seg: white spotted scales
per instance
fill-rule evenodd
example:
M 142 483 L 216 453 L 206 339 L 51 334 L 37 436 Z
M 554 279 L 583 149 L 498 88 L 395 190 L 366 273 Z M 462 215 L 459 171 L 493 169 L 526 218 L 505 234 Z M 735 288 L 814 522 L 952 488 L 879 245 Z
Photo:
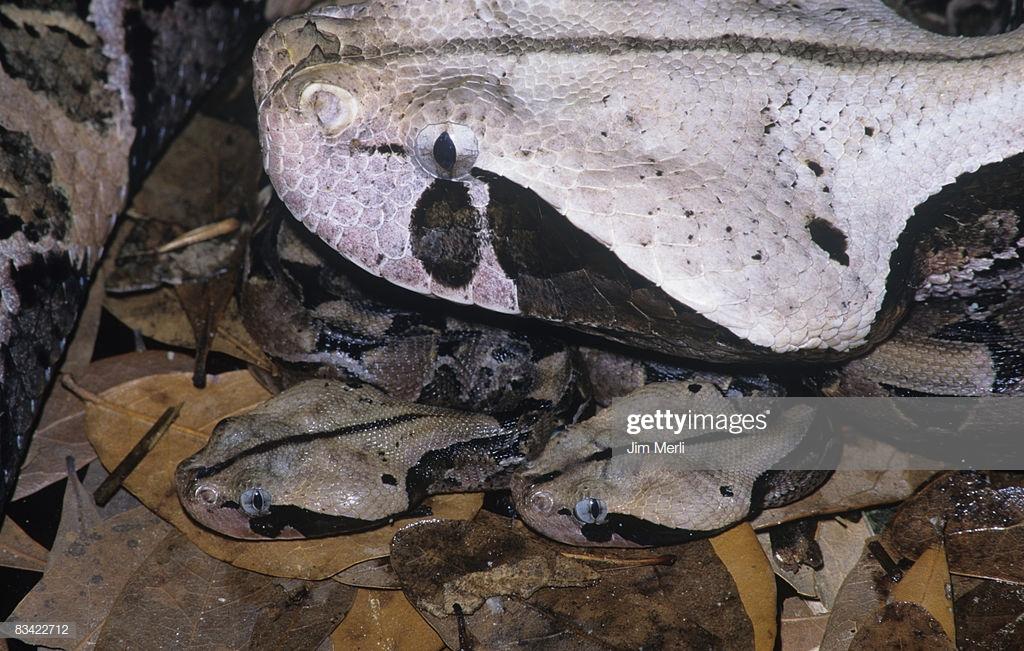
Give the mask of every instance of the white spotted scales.
M 762 354 L 821 352 L 841 356 L 877 339 L 893 324 L 881 318 L 893 253 L 915 207 L 960 175 L 1024 151 L 1024 33 L 969 39 L 935 36 L 904 21 L 880 3 L 831 0 L 804 0 L 800 3 L 723 1 L 431 0 L 351 4 L 281 21 L 263 37 L 254 55 L 264 161 L 273 184 L 290 210 L 337 251 L 368 271 L 414 291 L 509 313 L 526 313 L 522 286 L 496 254 L 486 215 L 492 189 L 477 169 L 529 190 L 672 299 Z M 412 235 L 414 210 L 437 180 L 463 185 L 479 221 L 471 273 L 461 284 L 439 280 L 416 254 Z M 443 132 L 451 135 L 453 161 L 423 136 Z

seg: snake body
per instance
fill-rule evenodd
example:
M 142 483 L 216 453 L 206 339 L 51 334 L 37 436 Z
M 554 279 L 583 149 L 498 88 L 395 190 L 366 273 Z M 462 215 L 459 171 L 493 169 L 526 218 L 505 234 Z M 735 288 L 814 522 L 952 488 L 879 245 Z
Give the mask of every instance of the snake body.
M 771 462 L 793 450 L 796 438 L 765 439 L 736 457 L 736 468 L 678 474 L 671 468 L 632 469 L 616 455 L 615 415 L 645 409 L 651 395 L 686 406 L 698 394 L 716 404 L 728 392 L 730 367 L 701 376 L 700 363 L 810 363 L 822 393 L 864 395 L 976 395 L 1019 392 L 1021 372 L 1018 332 L 1024 131 L 1024 33 L 954 40 L 922 32 L 879 5 L 812 0 L 797 4 L 699 1 L 594 3 L 524 0 L 442 3 L 353 3 L 283 20 L 265 33 L 253 56 L 261 140 L 267 172 L 285 206 L 329 247 L 357 266 L 400 287 L 453 302 L 544 320 L 674 360 L 676 372 L 595 349 L 577 354 L 594 368 L 622 370 L 622 376 L 583 373 L 592 399 L 606 408 L 595 415 L 581 411 L 536 454 L 491 447 L 477 464 L 487 470 L 503 459 L 525 460 L 512 475 L 512 492 L 523 519 L 541 533 L 572 544 L 649 545 L 719 530 L 763 507 L 799 496 L 823 478 L 769 475 Z M 301 436 L 276 405 L 245 422 L 255 445 L 245 443 L 229 420 L 205 451 L 179 469 L 179 496 L 198 520 L 231 535 L 281 535 L 285 529 L 254 524 L 253 491 L 281 478 L 265 469 L 276 462 L 297 481 L 317 481 L 256 502 L 300 509 L 306 521 L 321 512 L 372 523 L 412 508 L 408 479 L 401 499 L 375 510 L 378 467 L 358 456 L 366 441 L 385 440 L 411 451 L 388 476 L 405 478 L 429 453 L 450 447 L 444 426 L 411 433 L 408 422 L 384 423 L 374 415 L 407 413 L 419 424 L 423 404 L 389 402 L 339 429 L 368 434 L 295 463 L 268 453 L 262 465 L 218 485 L 222 468 L 286 447 L 262 441 Z M 304 351 L 278 327 L 270 345 L 285 361 L 327 363 L 335 374 L 385 384 L 360 342 L 367 331 L 347 332 L 329 352 L 318 335 Z M 408 386 L 390 388 L 420 402 L 435 366 L 421 363 Z M 312 384 L 300 384 L 274 398 L 282 404 L 322 405 Z M 340 406 L 360 390 L 321 380 Z M 928 358 L 939 352 L 961 375 L 938 374 Z M 306 331 L 325 332 L 306 304 L 298 313 Z M 479 487 L 471 476 L 431 491 Z M 730 451 L 731 439 L 693 441 Z M 742 377 L 736 385 L 758 392 L 760 381 Z M 309 436 L 340 430 L 320 422 Z M 463 413 L 468 432 L 479 417 Z M 326 420 L 350 418 L 342 409 Z
M 187 0 L 163 3 L 136 3 L 123 0 L 94 0 L 87 2 L 21 0 L 0 3 L 0 297 L 0 517 L 26 452 L 35 417 L 75 322 L 91 275 L 109 233 L 130 192 L 134 190 L 198 98 L 206 91 L 260 18 L 261 3 Z

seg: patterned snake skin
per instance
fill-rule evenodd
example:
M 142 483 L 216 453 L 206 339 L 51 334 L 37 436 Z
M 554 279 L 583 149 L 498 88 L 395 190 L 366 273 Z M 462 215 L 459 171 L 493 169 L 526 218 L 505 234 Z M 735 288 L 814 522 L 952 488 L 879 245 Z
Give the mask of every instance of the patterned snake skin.
M 710 360 L 847 358 L 889 335 L 904 310 L 915 207 L 962 176 L 1004 164 L 1024 147 L 1024 31 L 967 39 L 946 38 L 915 27 L 881 4 L 822 0 L 802 2 L 571 2 L 528 0 L 445 2 L 359 3 L 283 20 L 264 35 L 253 57 L 266 169 L 285 204 L 307 227 L 356 264 L 403 287 L 457 302 L 557 321 L 649 349 Z
M 201 93 L 208 89 L 260 20 L 262 5 L 257 1 L 183 0 L 176 2 L 130 2 L 126 0 L 14 0 L 0 3 L 0 305 L 0 518 L 13 486 L 41 402 L 75 321 L 90 277 L 118 214 Z

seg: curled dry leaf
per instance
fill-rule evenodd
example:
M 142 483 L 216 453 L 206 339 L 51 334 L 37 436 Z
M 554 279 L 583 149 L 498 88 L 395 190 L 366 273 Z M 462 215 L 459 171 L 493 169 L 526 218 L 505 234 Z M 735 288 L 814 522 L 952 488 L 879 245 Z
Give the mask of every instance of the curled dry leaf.
M 850 648 L 854 638 L 859 630 L 887 601 L 894 577 L 888 573 L 871 549 L 878 547 L 865 544 L 858 561 L 846 576 L 836 596 L 821 645 L 821 651 L 845 651 Z
M 897 461 L 901 456 L 905 458 L 908 454 L 880 441 L 855 438 L 845 444 L 835 472 L 823 486 L 805 498 L 785 506 L 765 510 L 752 521 L 754 528 L 759 530 L 786 522 L 824 514 L 844 512 L 897 502 L 906 499 L 935 473 L 925 470 L 863 470 L 850 468 L 887 468 L 915 467 L 910 461 Z
M 446 648 L 444 642 L 409 602 L 403 592 L 390 590 L 361 590 L 356 595 L 355 602 L 345 619 L 332 634 L 330 638 L 335 649 L 349 651 L 440 651 Z
M 42 578 L 18 605 L 10 619 L 14 621 L 43 622 L 75 622 L 75 636 L 71 638 L 22 638 L 28 642 L 58 648 L 80 648 L 93 646 L 101 626 L 122 587 L 133 574 L 149 553 L 172 529 L 147 509 L 141 506 L 103 520 L 90 502 L 91 494 L 72 476 L 65 494 L 65 509 L 59 530 Z
M 517 522 L 482 511 L 472 522 L 424 522 L 401 530 L 392 545 L 392 563 L 403 584 L 405 593 L 451 648 L 469 645 L 482 649 L 521 646 L 537 649 L 678 648 L 772 648 L 775 635 L 775 583 L 768 564 L 749 526 L 736 528 L 716 543 L 707 539 L 655 550 L 602 549 L 599 557 L 540 538 Z M 526 577 L 512 575 L 511 569 L 530 569 Z M 574 565 L 557 560 L 570 555 Z
M 99 394 L 103 402 L 89 405 L 87 411 L 88 435 L 104 465 L 109 469 L 120 461 L 168 405 L 185 402 L 180 417 L 151 452 L 125 481 L 124 486 L 150 508 L 181 531 L 207 554 L 242 568 L 277 576 L 311 579 L 327 578 L 356 563 L 388 555 L 391 538 L 406 521 L 363 533 L 311 540 L 256 542 L 229 539 L 202 528 L 189 519 L 178 501 L 173 482 L 173 474 L 178 462 L 202 448 L 215 425 L 223 418 L 252 408 L 270 396 L 245 370 L 211 376 L 207 389 L 200 390 L 193 387 L 189 373 L 156 375 L 129 382 Z M 437 517 L 469 518 L 479 509 L 483 498 L 478 494 L 439 495 L 428 502 Z
M 85 404 L 57 382 L 44 408 L 19 477 L 13 499 L 20 499 L 66 477 L 66 457 L 73 456 L 79 469 L 95 458 L 95 453 L 85 434 Z M 192 359 L 187 356 L 164 351 L 146 351 L 120 355 L 93 362 L 75 376 L 78 385 L 95 393 L 136 378 L 154 374 L 189 370 L 192 366 Z
M 242 570 L 207 556 L 178 531 L 172 531 L 159 542 L 142 565 L 125 585 L 113 606 L 100 632 L 97 647 L 112 649 L 137 648 L 185 648 L 256 649 L 315 648 L 342 620 L 354 601 L 355 589 L 333 581 L 314 582 L 272 577 Z

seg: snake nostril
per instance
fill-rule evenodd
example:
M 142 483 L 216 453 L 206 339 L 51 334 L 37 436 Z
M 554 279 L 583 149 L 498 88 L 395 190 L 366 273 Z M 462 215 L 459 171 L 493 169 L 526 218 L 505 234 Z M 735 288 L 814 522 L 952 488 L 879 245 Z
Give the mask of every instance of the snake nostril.
M 335 135 L 353 123 L 358 113 L 358 103 L 354 95 L 345 89 L 327 83 L 310 83 L 302 90 L 300 98 L 300 108 L 313 114 L 327 134 Z
M 554 506 L 554 501 L 551 493 L 544 491 L 537 491 L 531 496 L 530 501 L 531 506 L 538 511 L 545 514 L 550 513 Z
M 215 504 L 218 498 L 218 492 L 212 487 L 204 485 L 201 485 L 195 488 L 194 495 L 196 500 L 201 503 L 208 504 Z

